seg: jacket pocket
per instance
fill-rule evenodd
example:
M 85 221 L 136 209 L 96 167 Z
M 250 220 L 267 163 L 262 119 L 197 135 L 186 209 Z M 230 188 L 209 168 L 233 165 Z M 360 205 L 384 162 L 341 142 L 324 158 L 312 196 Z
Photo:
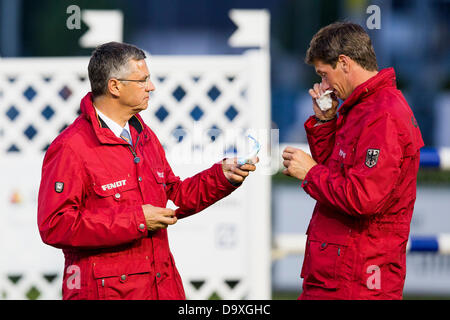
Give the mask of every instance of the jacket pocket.
M 156 182 L 156 183 L 160 184 L 165 185 L 165 172 L 163 168 L 156 167 L 158 168 L 152 168 L 151 170 L 153 175 Z
M 325 240 L 320 240 L 309 237 L 306 244 L 305 255 L 301 275 L 304 280 L 304 286 L 309 287 L 317 287 L 335 291 L 339 288 L 340 274 L 343 258 L 347 249 L 346 245 L 337 243 L 334 241 L 330 242 Z
M 95 262 L 93 265 L 93 272 L 97 285 L 99 300 L 105 300 L 134 299 L 145 300 L 152 299 L 152 287 L 153 285 L 151 272 L 151 268 L 149 260 L 134 260 L 123 260 L 111 263 L 99 262 Z
M 167 200 L 166 187 L 167 189 L 166 182 L 166 178 L 164 168 L 160 167 L 153 167 L 155 168 L 151 168 L 151 171 L 153 176 L 156 183 L 156 188 L 153 189 L 154 193 L 154 199 L 152 199 L 156 202 L 155 204 L 165 207 Z
M 117 181 L 107 181 L 100 179 L 96 179 L 93 184 L 93 190 L 100 200 L 107 200 L 108 203 L 111 199 L 115 202 L 127 202 L 131 201 L 133 202 L 140 198 L 137 182 L 129 177 L 121 179 L 123 178 L 111 179 Z

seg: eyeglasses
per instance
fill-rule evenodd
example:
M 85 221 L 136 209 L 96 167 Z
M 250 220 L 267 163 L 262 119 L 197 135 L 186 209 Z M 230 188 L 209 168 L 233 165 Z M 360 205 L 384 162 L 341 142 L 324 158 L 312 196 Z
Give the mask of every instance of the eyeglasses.
M 142 80 L 126 79 L 116 79 L 119 81 L 123 81 L 136 82 L 145 87 L 149 85 L 151 83 L 150 78 L 150 76 L 147 76 L 146 78 Z

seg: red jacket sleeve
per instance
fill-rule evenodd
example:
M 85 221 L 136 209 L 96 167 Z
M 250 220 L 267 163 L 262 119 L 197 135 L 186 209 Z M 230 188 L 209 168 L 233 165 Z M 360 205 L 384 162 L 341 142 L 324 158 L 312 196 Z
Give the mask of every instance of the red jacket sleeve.
M 165 169 L 165 174 L 167 178 L 166 183 L 166 192 L 168 199 L 172 200 L 177 207 L 176 214 L 177 218 L 184 218 L 201 211 L 230 194 L 239 187 L 231 184 L 226 178 L 223 172 L 221 162 L 215 164 L 211 167 L 191 177 L 182 180 L 174 174 L 165 156 L 164 150 L 160 144 L 160 152 L 163 158 Z
M 130 242 L 143 237 L 147 235 L 147 228 L 140 228 L 141 224 L 145 225 L 144 215 L 141 206 L 119 207 L 111 207 L 107 209 L 89 210 L 83 208 L 83 200 L 86 196 L 86 175 L 81 160 L 69 146 L 61 143 L 57 143 L 50 146 L 44 159 L 38 202 L 38 226 L 42 240 L 47 244 L 60 248 L 78 247 L 83 248 L 94 248 L 114 246 Z M 61 192 L 57 192 L 55 186 L 57 182 L 64 184 Z
M 314 116 L 311 116 L 305 123 L 305 130 L 307 134 L 308 143 L 310 148 L 311 154 L 313 158 L 316 162 L 320 164 L 324 164 L 331 154 L 335 142 L 336 120 L 337 119 L 315 126 L 317 123 Z
M 305 191 L 319 202 L 335 207 L 341 211 L 353 216 L 368 215 L 382 212 L 400 175 L 402 158 L 402 148 L 399 142 L 398 130 L 394 121 L 389 114 L 384 114 L 366 124 L 363 129 L 356 146 L 352 164 L 344 167 L 344 172 L 334 172 L 324 165 L 316 165 L 308 172 L 302 185 Z M 379 150 L 378 162 L 372 167 L 366 166 L 366 157 L 368 149 L 375 149 Z

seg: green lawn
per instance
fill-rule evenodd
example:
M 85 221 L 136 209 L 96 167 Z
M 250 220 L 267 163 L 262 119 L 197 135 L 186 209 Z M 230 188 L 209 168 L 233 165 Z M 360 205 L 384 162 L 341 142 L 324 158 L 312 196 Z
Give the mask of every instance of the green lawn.
M 406 300 L 450 300 L 450 296 L 446 296 L 426 295 L 405 295 L 403 299 Z M 296 300 L 300 294 L 300 292 L 273 292 L 272 296 L 272 300 Z

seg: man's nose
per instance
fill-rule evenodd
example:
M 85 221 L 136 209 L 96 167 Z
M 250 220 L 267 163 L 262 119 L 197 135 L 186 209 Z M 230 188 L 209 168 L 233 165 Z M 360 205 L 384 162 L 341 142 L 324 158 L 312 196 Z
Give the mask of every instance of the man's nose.
M 155 87 L 152 81 L 149 80 L 147 83 L 146 87 L 146 91 L 148 92 L 150 91 L 154 91 L 155 89 Z
M 331 86 L 329 84 L 325 79 L 323 79 L 321 85 L 322 90 L 325 91 L 329 89 L 330 89 Z

